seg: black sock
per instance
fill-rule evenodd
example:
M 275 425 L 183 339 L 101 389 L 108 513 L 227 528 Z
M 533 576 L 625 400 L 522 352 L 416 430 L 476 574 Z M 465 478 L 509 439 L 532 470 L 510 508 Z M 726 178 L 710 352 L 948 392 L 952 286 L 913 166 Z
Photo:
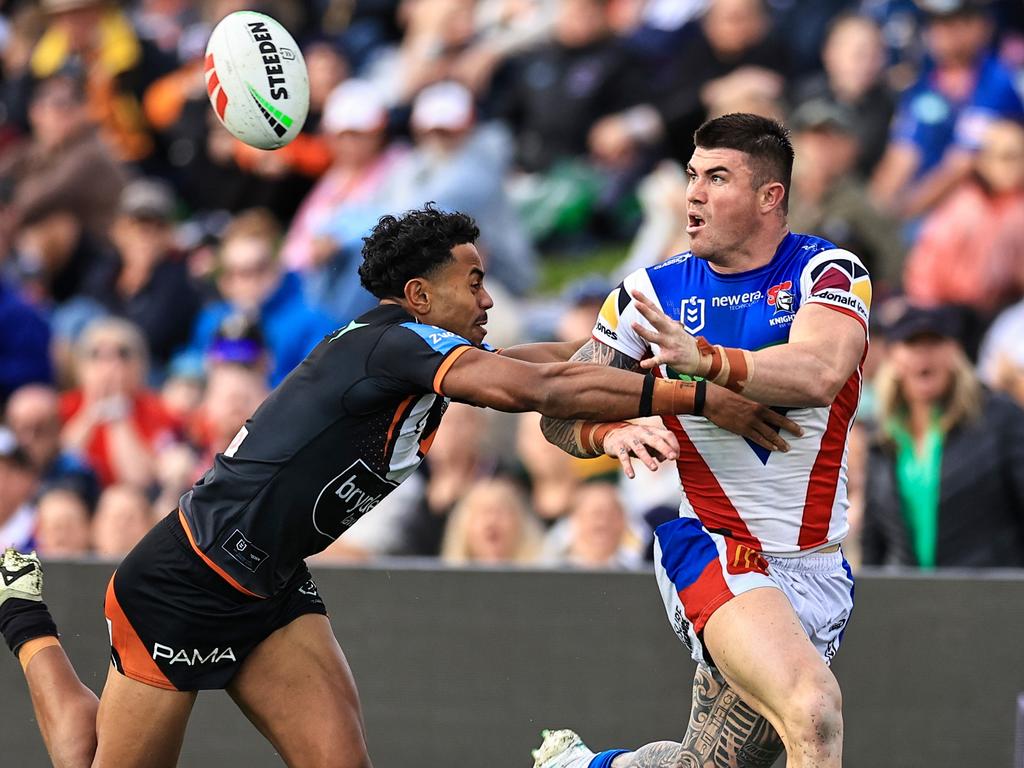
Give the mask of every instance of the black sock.
M 11 650 L 16 656 L 21 645 L 30 640 L 41 637 L 51 636 L 59 637 L 56 626 L 45 603 L 17 598 L 10 598 L 0 605 L 0 631 Z

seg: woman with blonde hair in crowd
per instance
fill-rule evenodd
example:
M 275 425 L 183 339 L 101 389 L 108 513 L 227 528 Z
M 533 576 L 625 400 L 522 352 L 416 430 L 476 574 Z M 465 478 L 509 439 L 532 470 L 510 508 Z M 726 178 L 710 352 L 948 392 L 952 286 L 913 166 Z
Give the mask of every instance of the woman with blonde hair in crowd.
M 891 353 L 877 374 L 878 433 L 869 450 L 863 541 L 863 564 L 909 565 L 929 569 L 939 567 L 1024 567 L 1024 412 L 1006 396 L 984 389 L 957 339 L 955 316 L 949 309 L 910 306 L 897 318 L 887 332 Z
M 456 506 L 448 522 L 441 550 L 441 559 L 449 565 L 482 564 L 487 565 L 528 564 L 537 562 L 542 542 L 542 527 L 527 506 L 519 488 L 511 481 L 500 478 L 477 481 Z

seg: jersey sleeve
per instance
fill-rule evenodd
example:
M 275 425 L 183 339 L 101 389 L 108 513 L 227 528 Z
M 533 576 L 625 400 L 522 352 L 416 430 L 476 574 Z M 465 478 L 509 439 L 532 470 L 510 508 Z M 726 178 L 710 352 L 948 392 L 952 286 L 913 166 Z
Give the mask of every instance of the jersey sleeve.
M 411 385 L 421 391 L 443 394 L 440 388 L 443 378 L 458 357 L 473 346 L 471 342 L 459 335 L 435 326 L 413 322 L 406 322 L 391 328 L 383 335 L 371 360 L 371 373 L 393 380 L 405 385 Z
M 647 342 L 632 329 L 632 322 L 647 324 L 645 320 L 636 308 L 631 293 L 633 289 L 639 289 L 647 296 L 656 299 L 654 290 L 646 276 L 646 270 L 640 270 L 630 275 L 609 294 L 600 310 L 592 332 L 592 338 L 638 361 L 645 357 L 649 349 Z
M 872 287 L 869 273 L 857 256 L 848 251 L 840 249 L 829 249 L 819 253 L 810 259 L 801 272 L 800 283 L 801 306 L 809 304 L 820 304 L 856 318 L 864 327 L 867 333 L 872 292 Z

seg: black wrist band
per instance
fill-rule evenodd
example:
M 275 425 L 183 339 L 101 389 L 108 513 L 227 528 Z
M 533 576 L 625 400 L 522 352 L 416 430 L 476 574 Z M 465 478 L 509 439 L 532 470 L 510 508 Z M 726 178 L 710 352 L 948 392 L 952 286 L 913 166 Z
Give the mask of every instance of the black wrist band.
M 707 382 L 703 378 L 695 382 L 694 401 L 693 414 L 697 416 L 703 415 L 703 412 L 706 398 Z
M 639 406 L 639 415 L 642 417 L 650 416 L 652 413 L 653 394 L 655 379 L 654 374 L 648 374 L 644 377 L 644 381 Z

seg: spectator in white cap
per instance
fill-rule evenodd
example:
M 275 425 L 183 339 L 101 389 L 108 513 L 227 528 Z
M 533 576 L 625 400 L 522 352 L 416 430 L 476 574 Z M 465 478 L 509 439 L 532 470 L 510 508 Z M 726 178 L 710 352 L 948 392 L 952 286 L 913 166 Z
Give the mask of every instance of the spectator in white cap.
M 384 200 L 395 210 L 415 209 L 432 200 L 445 209 L 464 211 L 481 223 L 480 248 L 489 277 L 513 294 L 520 296 L 532 287 L 536 274 L 536 256 L 505 192 L 504 180 L 510 166 L 513 148 L 510 134 L 499 124 L 478 124 L 472 93 L 464 86 L 451 80 L 427 86 L 414 98 L 410 125 L 416 143 L 413 152 L 400 163 L 386 186 Z
M 323 234 L 326 225 L 342 204 L 365 204 L 374 201 L 381 182 L 402 151 L 387 143 L 388 111 L 373 85 L 365 81 L 350 78 L 337 86 L 327 98 L 321 124 L 321 132 L 327 137 L 334 159 L 331 167 L 302 203 L 285 238 L 281 257 L 288 269 L 306 271 L 314 270 L 329 261 L 337 249 L 336 243 Z

